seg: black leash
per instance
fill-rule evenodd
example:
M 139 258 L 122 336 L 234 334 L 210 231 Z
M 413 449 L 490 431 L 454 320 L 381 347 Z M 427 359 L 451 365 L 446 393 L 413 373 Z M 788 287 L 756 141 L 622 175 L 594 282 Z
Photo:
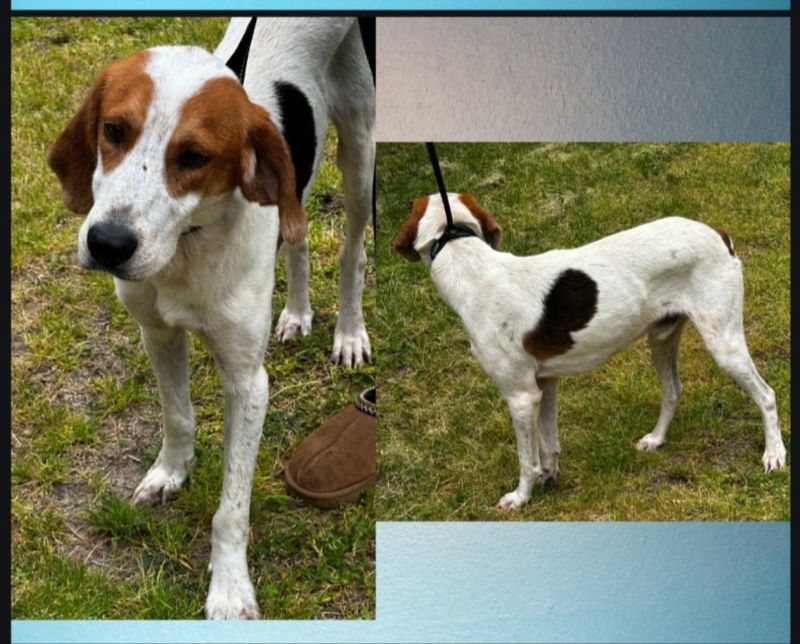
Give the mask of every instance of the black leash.
M 358 17 L 358 24 L 362 42 L 372 76 L 373 86 L 375 86 L 376 26 L 376 17 Z M 377 245 L 377 232 L 376 217 L 377 209 L 376 186 L 376 162 L 373 168 L 372 195 L 372 214 L 373 242 Z
M 438 254 L 448 242 L 457 239 L 466 237 L 477 236 L 473 230 L 464 226 L 454 224 L 447 194 L 443 178 L 441 172 L 435 146 L 432 142 L 427 142 L 426 146 L 443 204 L 447 221 L 447 225 L 442 235 L 436 239 L 431 248 L 431 261 L 433 261 Z
M 249 22 L 244 35 L 234 52 L 228 60 L 226 64 L 236 75 L 243 86 L 249 54 L 256 22 L 256 17 L 252 17 Z

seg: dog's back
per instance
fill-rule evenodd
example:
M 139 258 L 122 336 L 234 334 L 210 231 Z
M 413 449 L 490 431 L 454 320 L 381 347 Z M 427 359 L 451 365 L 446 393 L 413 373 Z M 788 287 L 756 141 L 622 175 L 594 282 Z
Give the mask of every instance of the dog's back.
M 475 346 L 498 345 L 498 353 L 517 356 L 517 361 L 536 359 L 541 375 L 560 376 L 586 371 L 599 365 L 660 322 L 678 317 L 700 318 L 712 311 L 715 317 L 742 311 L 742 268 L 727 234 L 704 224 L 680 217 L 669 217 L 629 229 L 574 249 L 560 249 L 523 257 L 497 251 L 475 239 L 461 241 L 432 265 L 432 274 L 442 294 L 460 316 Z

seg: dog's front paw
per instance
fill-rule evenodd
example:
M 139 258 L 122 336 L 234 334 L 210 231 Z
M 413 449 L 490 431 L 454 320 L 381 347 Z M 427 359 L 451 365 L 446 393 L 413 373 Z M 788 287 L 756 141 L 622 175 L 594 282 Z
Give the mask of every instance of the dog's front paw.
M 205 607 L 206 618 L 216 620 L 245 619 L 250 620 L 259 619 L 260 615 L 253 586 L 246 571 L 236 573 L 217 564 L 213 569 L 211 581 Z
M 284 342 L 289 340 L 295 337 L 299 334 L 306 336 L 310 334 L 313 314 L 311 310 L 301 312 L 290 311 L 288 308 L 284 308 L 279 317 L 276 327 L 275 334 L 279 341 Z
M 776 447 L 768 447 L 765 451 L 762 458 L 764 466 L 765 472 L 769 472 L 779 470 L 784 468 L 786 463 L 786 451 L 784 445 L 779 445 Z
M 371 350 L 369 338 L 363 323 L 352 325 L 344 323 L 339 319 L 334 334 L 334 340 L 331 358 L 334 363 L 353 368 L 357 367 L 363 362 L 369 362 L 371 358 Z M 348 331 L 347 327 L 354 327 Z
M 652 433 L 648 433 L 648 434 L 644 436 L 638 441 L 636 446 L 638 450 L 643 451 L 653 451 L 657 449 L 665 441 L 655 438 Z
M 161 453 L 155 463 L 148 471 L 133 493 L 132 503 L 136 505 L 151 505 L 163 503 L 175 493 L 185 480 L 194 460 L 192 456 L 184 459 L 166 459 Z
M 529 496 L 524 495 L 518 490 L 505 494 L 499 501 L 496 507 L 505 511 L 512 511 L 517 510 L 529 500 Z

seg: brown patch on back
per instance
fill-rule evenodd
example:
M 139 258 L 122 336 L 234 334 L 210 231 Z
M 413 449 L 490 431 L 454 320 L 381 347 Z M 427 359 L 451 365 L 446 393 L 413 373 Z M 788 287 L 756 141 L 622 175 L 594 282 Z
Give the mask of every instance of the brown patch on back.
M 406 259 L 410 261 L 418 261 L 421 259 L 419 254 L 414 248 L 414 244 L 417 235 L 419 222 L 425 213 L 427 209 L 429 197 L 425 196 L 417 199 L 413 203 L 411 216 L 404 224 L 393 240 L 394 249 Z
M 728 250 L 729 254 L 733 257 L 735 257 L 735 254 L 732 240 L 730 236 L 726 231 L 712 226 L 711 228 L 719 234 Z
M 523 335 L 523 349 L 541 361 L 566 353 L 574 344 L 571 333 L 584 328 L 595 315 L 597 308 L 598 289 L 596 282 L 585 273 L 574 269 L 567 269 L 560 274 L 546 295 L 542 314 L 535 328 Z
M 502 238 L 502 230 L 499 224 L 489 213 L 479 206 L 476 200 L 471 194 L 465 193 L 459 193 L 459 199 L 464 206 L 466 206 L 471 213 L 479 222 L 482 230 L 484 239 L 492 248 L 497 249 Z
M 124 151 L 130 150 L 139 134 L 152 96 L 153 82 L 144 70 L 149 54 L 144 51 L 112 64 L 100 73 L 87 97 L 61 135 L 49 150 L 47 163 L 61 181 L 64 204 L 72 211 L 82 214 L 88 213 L 93 204 L 91 184 L 92 176 L 97 163 L 98 137 L 103 155 L 103 168 L 107 171 L 116 166 L 124 156 L 124 152 L 108 148 L 109 143 L 102 134 L 104 119 L 118 118 L 130 127 L 124 139 Z
M 295 191 L 295 172 L 285 142 L 265 110 L 250 102 L 240 84 L 232 78 L 216 78 L 209 81 L 182 106 L 180 120 L 172 135 L 166 151 L 167 186 L 171 195 L 178 197 L 190 192 L 198 192 L 204 195 L 226 194 L 239 186 L 245 198 L 263 205 L 278 205 L 282 238 L 290 245 L 298 244 L 305 237 L 306 219 Z M 206 164 L 196 168 L 181 167 L 180 159 L 188 151 L 210 157 Z

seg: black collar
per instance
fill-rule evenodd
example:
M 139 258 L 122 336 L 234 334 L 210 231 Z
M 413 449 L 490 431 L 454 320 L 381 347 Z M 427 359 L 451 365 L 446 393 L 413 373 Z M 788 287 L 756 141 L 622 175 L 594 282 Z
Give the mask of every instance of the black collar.
M 433 261 L 438 254 L 448 242 L 461 238 L 478 236 L 473 230 L 464 226 L 453 225 L 445 229 L 444 233 L 438 238 L 434 242 L 431 248 L 431 261 Z

